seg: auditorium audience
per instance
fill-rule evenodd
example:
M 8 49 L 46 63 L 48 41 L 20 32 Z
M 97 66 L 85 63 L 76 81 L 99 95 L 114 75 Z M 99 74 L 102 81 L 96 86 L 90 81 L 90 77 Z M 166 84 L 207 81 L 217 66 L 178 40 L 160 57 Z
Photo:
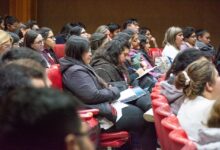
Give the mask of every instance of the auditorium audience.
M 220 79 L 217 71 L 214 65 L 210 61 L 205 58 L 201 58 L 195 61 L 188 66 L 185 70 L 180 72 L 177 76 L 175 81 L 175 85 L 178 89 L 182 89 L 185 96 L 186 96 L 183 103 L 180 108 L 177 116 L 181 126 L 186 132 L 190 139 L 197 142 L 199 138 L 199 129 L 205 128 L 210 111 L 215 101 L 220 97 L 219 93 L 220 89 Z
M 165 77 L 165 81 L 161 81 L 160 84 L 161 88 L 160 92 L 166 97 L 171 107 L 173 113 L 177 115 L 179 109 L 183 102 L 185 97 L 182 91 L 177 89 L 176 88 L 174 84 L 175 77 L 176 77 L 178 73 L 186 69 L 186 67 L 195 61 L 202 57 L 205 57 L 209 59 L 210 58 L 200 51 L 196 50 L 198 49 L 189 48 L 191 49 L 187 49 L 184 51 L 180 51 L 182 52 L 178 53 L 172 64 L 170 68 L 167 72 Z
M 93 108 L 98 108 L 100 111 L 100 115 L 105 118 L 100 119 L 103 121 L 107 119 L 107 123 L 100 125 L 103 129 L 105 124 L 108 128 L 107 129 L 115 131 L 126 130 L 135 132 L 140 135 L 139 139 L 142 144 L 147 140 L 148 142 L 152 139 L 146 139 L 143 133 L 145 130 L 145 124 L 143 117 L 143 111 L 137 107 L 132 105 L 119 103 L 113 103 L 113 101 L 119 98 L 119 91 L 117 87 L 112 86 L 99 77 L 95 72 L 89 65 L 91 58 L 91 54 L 89 44 L 87 40 L 81 37 L 71 36 L 68 40 L 66 44 L 66 56 L 60 59 L 61 69 L 63 76 L 63 82 L 65 89 L 73 94 L 82 100 L 88 107 Z M 122 112 L 122 116 L 117 116 L 118 112 Z
M 97 117 L 103 132 L 128 131 L 131 139 L 125 145 L 133 150 L 156 150 L 157 142 L 154 124 L 144 120 L 143 115 L 151 106 L 150 93 L 162 72 L 166 73 L 165 80 L 160 83 L 160 93 L 166 97 L 173 113 L 177 116 L 181 126 L 186 132 L 190 140 L 196 142 L 197 150 L 212 149 L 218 149 L 220 136 L 219 131 L 220 121 L 219 104 L 220 79 L 217 71 L 212 63 L 214 60 L 217 70 L 220 51 L 216 52 L 211 44 L 210 33 L 203 29 L 196 30 L 192 27 L 181 28 L 174 26 L 167 29 L 163 42 L 164 48 L 161 55 L 156 58 L 151 58 L 150 47 L 150 41 L 155 49 L 159 48 L 156 39 L 151 34 L 151 30 L 145 27 L 139 28 L 138 20 L 134 18 L 127 19 L 122 26 L 124 30 L 120 31 L 121 26 L 113 22 L 106 25 L 100 25 L 91 36 L 86 30 L 84 23 L 71 21 L 63 26 L 59 34 L 54 38 L 53 28 L 43 27 L 39 28 L 37 22 L 33 20 L 23 23 L 13 16 L 7 16 L 3 19 L 0 15 L 0 115 L 0 149 L 19 149 L 36 149 L 91 150 L 95 149 L 89 138 L 87 126 L 78 117 L 76 110 L 82 107 L 86 109 L 96 108 L 100 111 Z M 43 87 L 50 87 L 51 83 L 47 76 L 46 69 L 57 63 L 60 63 L 64 93 L 57 92 Z M 120 96 L 120 91 L 137 86 L 142 87 L 146 94 L 129 103 L 115 102 Z M 62 44 L 65 48 L 65 56 L 58 60 L 53 50 L 56 44 Z M 145 74 L 145 70 L 153 68 L 156 64 L 157 68 Z M 172 64 L 168 71 L 166 67 Z M 73 96 L 65 95 L 66 92 Z M 71 112 L 71 118 L 67 113 Z

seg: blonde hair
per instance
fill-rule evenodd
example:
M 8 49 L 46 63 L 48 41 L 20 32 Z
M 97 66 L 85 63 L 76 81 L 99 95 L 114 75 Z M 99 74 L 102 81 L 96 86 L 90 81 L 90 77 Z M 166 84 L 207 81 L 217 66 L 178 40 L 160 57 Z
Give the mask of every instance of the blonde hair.
M 210 116 L 207 122 L 207 126 L 209 127 L 218 128 L 220 127 L 220 100 L 216 100 L 216 102 L 214 104 L 210 113 Z
M 101 33 L 106 34 L 107 30 L 108 32 L 109 30 L 108 26 L 104 25 L 99 26 L 96 30 L 95 33 Z
M 177 88 L 178 89 L 183 89 L 183 93 L 190 99 L 194 99 L 197 96 L 202 95 L 205 89 L 206 83 L 213 84 L 215 83 L 215 79 L 216 71 L 215 66 L 209 61 L 205 58 L 201 58 L 193 62 L 183 71 L 178 74 L 175 80 L 175 85 Z
M 6 32 L 2 30 L 0 30 L 0 45 L 8 41 L 9 40 L 12 42 L 13 41 L 11 36 L 9 36 L 11 35 Z
M 163 43 L 164 46 L 169 43 L 171 45 L 172 45 L 177 48 L 176 41 L 175 43 L 176 39 L 176 35 L 182 32 L 182 29 L 179 27 L 171 26 L 173 27 L 168 28 L 165 34 L 164 40 Z

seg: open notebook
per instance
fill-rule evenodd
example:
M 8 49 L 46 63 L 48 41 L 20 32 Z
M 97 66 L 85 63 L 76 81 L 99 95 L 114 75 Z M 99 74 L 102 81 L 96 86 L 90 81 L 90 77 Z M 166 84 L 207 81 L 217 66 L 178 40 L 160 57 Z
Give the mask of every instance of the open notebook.
M 146 93 L 142 88 L 138 87 L 133 87 L 135 88 L 129 88 L 121 92 L 120 91 L 120 96 L 118 100 L 119 101 L 125 103 L 135 100 L 140 97 L 146 94 Z
M 141 78 L 150 72 L 154 70 L 157 66 L 153 67 L 149 69 L 146 69 L 142 75 L 136 78 L 136 79 L 140 79 Z

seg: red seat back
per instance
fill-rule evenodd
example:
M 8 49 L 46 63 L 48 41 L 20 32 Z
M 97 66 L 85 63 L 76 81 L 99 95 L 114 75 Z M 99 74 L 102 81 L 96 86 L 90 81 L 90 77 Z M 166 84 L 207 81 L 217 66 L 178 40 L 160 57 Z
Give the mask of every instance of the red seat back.
M 65 53 L 65 44 L 56 44 L 53 49 L 58 59 L 64 57 Z
M 171 110 L 169 105 L 165 103 L 166 104 L 164 104 L 161 106 L 157 108 L 156 109 L 154 112 L 154 116 L 155 126 L 158 138 L 160 142 L 162 148 L 164 148 L 165 143 L 164 142 L 162 130 L 161 120 L 164 119 L 164 118 L 169 116 L 172 115 Z M 153 102 L 152 105 L 154 102 L 153 100 Z
M 170 150 L 171 148 L 171 144 L 170 144 L 171 142 L 169 138 L 169 134 L 172 130 L 181 128 L 177 117 L 174 115 L 172 115 L 167 117 L 163 119 L 162 119 L 161 123 L 162 127 L 160 128 L 162 128 L 161 132 L 163 137 L 163 142 L 161 142 L 165 145 L 162 146 L 164 150 Z
M 161 57 L 162 55 L 162 48 L 150 48 L 148 53 L 153 59 L 154 61 L 156 57 Z
M 171 131 L 169 135 L 169 136 L 171 143 L 171 150 L 180 150 L 189 142 L 191 142 L 191 140 L 189 140 L 187 135 L 185 131 L 182 129 L 176 129 L 172 131 Z
M 62 75 L 60 69 L 60 65 L 58 64 L 54 64 L 56 65 L 53 65 L 49 68 L 47 68 L 47 73 L 48 77 L 52 83 L 52 87 L 58 89 L 62 90 L 63 89 L 62 80 Z

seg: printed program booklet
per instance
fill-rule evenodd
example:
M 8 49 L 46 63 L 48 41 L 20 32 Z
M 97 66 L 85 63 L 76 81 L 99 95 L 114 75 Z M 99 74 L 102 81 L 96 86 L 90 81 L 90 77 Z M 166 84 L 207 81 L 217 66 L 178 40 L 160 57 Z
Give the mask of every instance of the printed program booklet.
M 118 100 L 119 101 L 124 103 L 128 103 L 129 102 L 137 99 L 142 96 L 146 94 L 146 93 L 142 88 L 138 87 L 133 87 L 135 88 L 129 88 L 121 92 L 120 91 L 120 96 Z

